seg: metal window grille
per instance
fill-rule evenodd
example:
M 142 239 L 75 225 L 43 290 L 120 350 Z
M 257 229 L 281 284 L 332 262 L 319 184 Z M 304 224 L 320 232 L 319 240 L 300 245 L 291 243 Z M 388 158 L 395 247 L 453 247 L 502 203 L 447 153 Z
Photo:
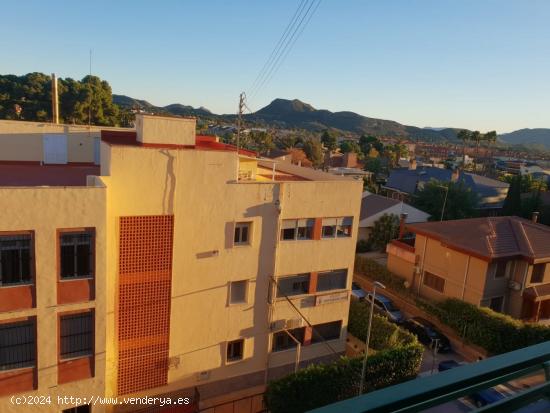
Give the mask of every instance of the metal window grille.
M 34 321 L 26 321 L 0 325 L 0 371 L 29 367 L 35 366 L 36 356 L 36 344 Z
M 282 277 L 277 280 L 277 292 L 276 296 L 279 297 L 307 294 L 309 291 L 310 274 L 301 274 L 299 275 Z
M 62 359 L 79 357 L 91 355 L 93 351 L 93 315 L 90 311 L 86 313 L 74 314 L 61 316 L 60 325 L 60 356 Z
M 91 277 L 93 270 L 93 234 L 90 232 L 81 232 L 79 233 L 67 233 L 61 235 L 60 249 L 61 255 L 61 277 L 66 278 Z
M 288 333 L 285 331 L 280 331 L 273 334 L 272 347 L 272 352 L 281 351 L 293 348 L 297 346 L 296 342 L 287 334 L 289 333 L 294 337 L 302 344 L 304 343 L 305 328 L 303 327 L 294 329 L 288 330 Z
M 323 272 L 318 274 L 317 290 L 318 292 L 325 291 L 341 289 L 345 289 L 347 284 L 347 269 L 341 269 L 337 270 Z
M 340 320 L 338 321 L 331 322 L 315 325 L 313 326 L 312 343 L 323 342 L 321 341 L 339 339 L 341 334 L 342 325 L 342 321 Z
M 14 235 L 12 236 L 0 236 L 0 285 L 7 285 L 24 283 L 28 283 L 32 281 L 31 264 L 31 235 Z

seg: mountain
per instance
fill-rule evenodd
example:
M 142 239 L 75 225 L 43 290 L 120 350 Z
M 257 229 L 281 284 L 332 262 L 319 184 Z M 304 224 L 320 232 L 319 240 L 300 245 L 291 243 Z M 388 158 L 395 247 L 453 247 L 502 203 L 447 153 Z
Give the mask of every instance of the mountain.
M 509 133 L 501 134 L 498 136 L 503 142 L 511 144 L 534 145 L 543 145 L 546 149 L 550 149 L 550 128 L 541 128 L 531 129 L 525 128 Z
M 207 109 L 203 107 L 197 108 L 193 108 L 192 106 L 184 105 L 178 103 L 165 106 L 156 106 L 144 100 L 135 99 L 125 95 L 112 94 L 113 102 L 114 103 L 121 107 L 130 109 L 138 107 L 143 110 L 156 113 L 167 113 L 182 116 L 212 116 L 213 114 Z
M 328 128 L 333 128 L 348 132 L 401 137 L 443 140 L 456 138 L 457 129 L 443 128 L 439 130 L 427 129 L 404 125 L 394 121 L 367 117 L 349 111 L 333 112 L 326 110 L 318 110 L 309 104 L 297 100 L 275 99 L 270 104 L 254 113 L 244 116 L 250 121 L 274 125 L 289 128 L 301 128 L 309 130 L 322 130 Z

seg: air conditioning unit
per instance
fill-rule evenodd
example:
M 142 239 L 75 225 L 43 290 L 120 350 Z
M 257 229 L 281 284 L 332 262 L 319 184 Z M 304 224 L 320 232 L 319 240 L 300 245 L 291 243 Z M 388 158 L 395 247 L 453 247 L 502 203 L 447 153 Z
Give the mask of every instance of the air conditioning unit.
M 286 320 L 278 320 L 271 323 L 271 330 L 274 331 L 278 331 L 284 329 L 286 324 Z
M 303 323 L 303 322 L 302 318 L 298 318 L 296 319 L 292 319 L 286 320 L 285 328 L 288 329 L 293 329 L 297 328 L 302 327 Z
M 198 381 L 204 381 L 209 380 L 210 376 L 210 371 L 202 371 L 198 373 L 197 376 Z

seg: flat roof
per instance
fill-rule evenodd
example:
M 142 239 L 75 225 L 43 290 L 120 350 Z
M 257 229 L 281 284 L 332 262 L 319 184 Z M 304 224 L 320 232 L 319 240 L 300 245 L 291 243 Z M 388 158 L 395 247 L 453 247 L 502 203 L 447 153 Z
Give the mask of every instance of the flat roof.
M 77 164 L 51 165 L 41 165 L 38 163 L 14 162 L 0 162 L 0 187 L 45 186 L 86 186 L 86 177 L 89 175 L 100 175 L 100 168 L 98 165 L 81 165 Z

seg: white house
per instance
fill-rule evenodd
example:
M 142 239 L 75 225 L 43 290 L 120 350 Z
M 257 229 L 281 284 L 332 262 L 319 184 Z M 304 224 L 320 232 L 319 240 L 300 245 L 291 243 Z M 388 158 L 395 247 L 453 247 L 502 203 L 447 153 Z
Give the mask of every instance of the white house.
M 398 216 L 403 213 L 407 214 L 406 223 L 410 224 L 413 223 L 426 222 L 430 215 L 399 200 L 385 197 L 365 191 L 363 194 L 360 215 L 358 239 L 367 240 L 371 232 L 375 222 L 384 214 L 394 214 Z

